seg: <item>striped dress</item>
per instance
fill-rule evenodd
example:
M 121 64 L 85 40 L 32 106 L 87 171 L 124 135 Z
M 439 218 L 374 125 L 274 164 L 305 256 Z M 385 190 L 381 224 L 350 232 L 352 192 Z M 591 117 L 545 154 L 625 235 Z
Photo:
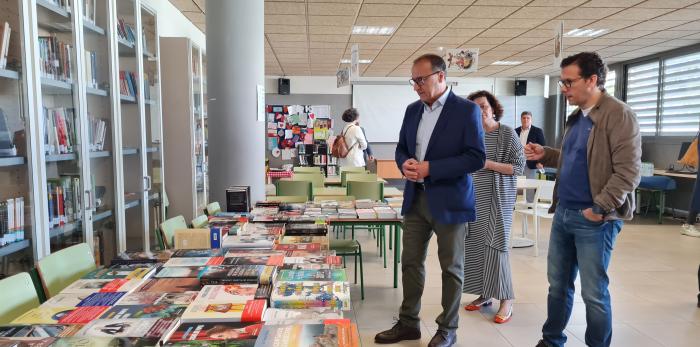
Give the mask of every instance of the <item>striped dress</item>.
M 512 164 L 514 168 L 514 175 L 505 175 L 489 170 L 480 170 L 473 174 L 474 189 L 476 196 L 476 221 L 468 224 L 468 234 L 465 239 L 464 278 L 463 292 L 501 300 L 514 298 L 509 257 L 511 224 L 517 191 L 517 176 L 522 174 L 525 164 L 523 148 L 514 130 L 501 123 L 498 129 L 484 135 L 486 158 L 495 162 Z

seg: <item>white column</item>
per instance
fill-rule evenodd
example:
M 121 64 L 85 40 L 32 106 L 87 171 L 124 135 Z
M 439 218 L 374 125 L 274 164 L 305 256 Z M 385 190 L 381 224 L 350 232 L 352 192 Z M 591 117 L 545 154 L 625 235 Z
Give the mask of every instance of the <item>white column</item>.
M 208 121 L 210 201 L 219 201 L 225 211 L 225 189 L 232 185 L 250 185 L 252 202 L 265 200 L 265 140 L 264 121 L 258 121 L 257 86 L 264 86 L 264 0 L 207 0 L 206 5 L 206 30 L 208 69 L 207 73 L 208 87 Z

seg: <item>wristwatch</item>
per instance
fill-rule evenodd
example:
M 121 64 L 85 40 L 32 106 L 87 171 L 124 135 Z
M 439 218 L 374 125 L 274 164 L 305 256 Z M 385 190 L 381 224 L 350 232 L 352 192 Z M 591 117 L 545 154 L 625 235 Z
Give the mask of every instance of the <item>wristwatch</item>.
M 604 217 L 608 215 L 611 211 L 608 211 L 596 204 L 594 204 L 592 208 L 592 212 L 596 214 L 602 215 Z

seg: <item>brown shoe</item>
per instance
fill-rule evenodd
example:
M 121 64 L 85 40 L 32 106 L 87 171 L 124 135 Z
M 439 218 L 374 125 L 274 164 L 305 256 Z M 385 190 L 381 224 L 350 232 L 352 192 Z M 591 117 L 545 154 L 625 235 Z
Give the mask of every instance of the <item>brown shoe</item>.
M 375 343 L 382 344 L 390 344 L 397 343 L 404 340 L 417 340 L 421 338 L 421 334 L 420 329 L 409 327 L 404 325 L 399 321 L 391 329 L 378 333 L 375 337 Z

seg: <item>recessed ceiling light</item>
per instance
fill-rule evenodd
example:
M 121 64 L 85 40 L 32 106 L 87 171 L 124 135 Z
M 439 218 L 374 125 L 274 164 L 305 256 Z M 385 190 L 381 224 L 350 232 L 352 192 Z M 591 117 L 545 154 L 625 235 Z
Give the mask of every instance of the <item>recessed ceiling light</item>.
M 353 26 L 352 34 L 357 35 L 391 35 L 395 31 L 395 27 L 383 26 Z
M 361 64 L 369 64 L 373 61 L 370 59 L 360 59 L 359 62 Z M 341 64 L 351 64 L 351 60 L 349 59 L 342 59 L 341 62 Z
M 522 61 L 496 61 L 491 64 L 492 65 L 519 65 L 523 63 Z
M 571 30 L 563 35 L 566 37 L 593 37 L 598 36 L 608 31 L 608 29 L 577 29 L 579 28 Z

